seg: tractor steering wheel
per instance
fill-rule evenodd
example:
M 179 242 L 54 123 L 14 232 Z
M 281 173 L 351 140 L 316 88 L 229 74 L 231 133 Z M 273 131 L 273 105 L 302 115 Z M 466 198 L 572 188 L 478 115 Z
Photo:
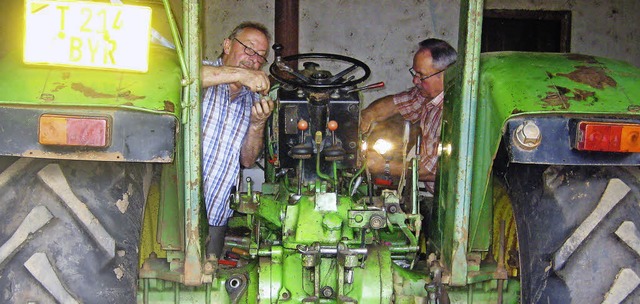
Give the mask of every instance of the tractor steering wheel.
M 282 45 L 276 44 L 272 47 L 275 51 L 276 60 L 270 67 L 269 71 L 274 78 L 283 83 L 296 87 L 304 89 L 326 90 L 352 86 L 362 82 L 370 76 L 371 70 L 365 63 L 354 58 L 336 54 L 318 53 L 306 53 L 282 57 L 281 56 Z M 311 59 L 320 59 L 327 60 L 337 64 L 351 64 L 349 67 L 335 74 L 329 74 L 324 71 L 319 71 L 310 75 L 305 75 L 300 71 L 289 66 L 288 63 Z M 352 79 L 344 77 L 361 68 L 365 72 L 361 77 Z

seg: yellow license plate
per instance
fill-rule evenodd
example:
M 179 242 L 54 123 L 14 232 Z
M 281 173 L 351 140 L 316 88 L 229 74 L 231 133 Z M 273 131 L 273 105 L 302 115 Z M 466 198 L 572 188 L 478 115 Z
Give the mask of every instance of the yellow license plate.
M 43 0 L 26 0 L 26 35 L 24 51 L 24 63 L 124 70 L 146 72 L 148 68 L 148 60 L 151 14 L 151 9 L 147 7 L 101 3 Z

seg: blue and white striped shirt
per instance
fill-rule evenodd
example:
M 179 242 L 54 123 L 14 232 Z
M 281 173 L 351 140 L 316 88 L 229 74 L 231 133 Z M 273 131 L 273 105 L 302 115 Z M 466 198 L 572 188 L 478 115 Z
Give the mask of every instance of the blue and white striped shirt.
M 202 156 L 203 190 L 209 225 L 216 226 L 226 225 L 228 219 L 233 212 L 229 207 L 229 198 L 231 190 L 237 180 L 240 167 L 240 150 L 250 122 L 251 108 L 254 102 L 259 100 L 259 95 L 243 87 L 239 93 L 232 99 L 230 95 L 230 84 L 221 84 L 214 86 L 208 87 L 203 95 L 202 108 Z M 204 65 L 221 66 L 223 61 L 219 58 L 216 62 L 205 61 Z

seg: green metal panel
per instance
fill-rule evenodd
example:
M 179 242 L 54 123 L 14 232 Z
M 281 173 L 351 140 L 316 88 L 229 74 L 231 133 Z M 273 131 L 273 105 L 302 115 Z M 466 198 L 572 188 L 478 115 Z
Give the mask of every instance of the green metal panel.
M 482 55 L 478 82 L 462 74 L 472 74 L 474 67 L 467 67 L 471 49 L 465 47 L 467 42 L 474 41 L 479 44 L 476 36 L 465 33 L 467 38 L 460 42 L 459 50 L 467 50 L 459 60 L 464 66 L 457 66 L 447 74 L 447 91 L 443 124 L 443 140 L 444 152 L 441 157 L 439 182 L 440 186 L 438 218 L 439 226 L 435 236 L 447 265 L 452 271 L 451 285 L 462 285 L 465 281 L 467 265 L 465 252 L 477 250 L 486 251 L 490 243 L 491 220 L 492 216 L 491 167 L 503 134 L 504 123 L 511 117 L 522 115 L 602 114 L 620 116 L 637 115 L 640 103 L 631 96 L 640 96 L 640 71 L 631 65 L 613 60 L 575 54 L 556 54 L 503 52 Z M 477 107 L 467 103 L 476 96 L 473 88 L 477 82 Z M 478 19 L 473 12 L 468 12 L 470 22 Z M 465 121 L 470 121 L 475 128 L 471 131 Z M 465 17 L 461 21 L 465 30 Z M 472 11 L 475 4 L 469 3 Z M 473 180 L 468 175 L 472 171 Z
M 200 216 L 201 194 L 200 190 L 201 176 L 201 145 L 200 138 L 201 132 L 200 123 L 201 119 L 200 102 L 200 67 L 201 63 L 200 52 L 201 45 L 200 8 L 200 1 L 188 1 L 184 6 L 184 41 L 187 72 L 183 81 L 186 85 L 184 91 L 184 98 L 186 107 L 183 119 L 185 128 L 184 137 L 184 181 L 182 185 L 184 189 L 185 223 L 185 247 L 184 284 L 189 285 L 202 285 L 202 256 L 200 230 Z M 165 0 L 165 6 L 168 6 L 167 0 Z
M 180 198 L 182 193 L 178 188 L 179 184 L 178 181 L 183 180 L 183 177 L 178 177 L 179 171 L 182 167 L 180 164 L 182 161 L 182 152 L 178 149 L 175 163 L 163 166 L 161 176 L 161 203 L 158 216 L 159 220 L 157 240 L 164 250 L 184 250 L 184 203 Z
M 284 226 L 291 229 L 285 237 L 283 237 L 283 242 L 287 248 L 294 248 L 299 244 L 303 244 L 312 243 L 318 241 L 324 244 L 330 244 L 338 242 L 344 237 L 351 239 L 353 238 L 353 232 L 347 228 L 348 212 L 353 206 L 347 197 L 338 197 L 337 210 L 332 212 L 319 212 L 315 211 L 315 203 L 312 198 L 304 196 L 295 206 L 287 206 L 287 209 Z
M 172 281 L 153 278 L 143 278 L 139 280 L 138 287 L 137 303 L 201 303 L 213 304 L 226 303 L 256 303 L 258 298 L 258 284 L 248 284 L 244 293 L 233 301 L 227 293 L 225 287 L 226 283 L 232 275 L 239 273 L 245 274 L 249 282 L 256 282 L 263 277 L 258 272 L 258 262 L 252 262 L 238 269 L 219 269 L 217 273 L 217 279 L 212 282 L 195 287 L 188 286 Z M 269 268 L 259 270 L 269 273 Z
M 478 111 L 475 161 L 472 205 L 491 206 L 491 165 L 498 148 L 504 124 L 509 118 L 517 115 L 546 114 L 559 115 L 563 114 L 584 115 L 597 114 L 618 115 L 637 115 L 637 106 L 640 102 L 631 96 L 640 96 L 640 70 L 626 63 L 602 58 L 573 54 L 558 54 L 502 52 L 483 54 L 481 61 L 480 85 Z
M 509 116 L 524 113 L 537 113 L 552 112 L 557 114 L 568 113 L 594 114 L 598 113 L 613 114 L 635 114 L 639 111 L 634 107 L 629 110 L 629 105 L 640 105 L 640 101 L 636 99 L 640 94 L 640 70 L 632 65 L 619 61 L 596 57 L 574 54 L 500 52 L 484 54 L 481 61 L 481 92 L 482 104 L 492 107 L 498 128 Z
M 441 233 L 440 240 L 442 253 L 446 266 L 451 271 L 450 284 L 454 286 L 461 286 L 467 284 L 467 254 L 469 230 L 469 215 L 471 192 L 471 169 L 473 165 L 472 158 L 474 146 L 477 82 L 483 1 L 461 1 L 459 52 L 458 63 L 446 73 L 446 90 L 442 127 L 442 145 L 444 149 L 440 159 L 438 208 Z
M 499 303 L 498 298 L 498 293 L 495 291 L 497 283 L 495 280 L 478 283 L 470 284 L 464 287 L 452 288 L 447 289 L 450 303 L 470 304 L 477 303 Z M 514 304 L 521 303 L 520 298 L 520 283 L 518 279 L 505 280 L 504 285 L 502 303 L 510 303 Z
M 488 225 L 484 219 L 492 207 L 491 167 L 502 137 L 504 124 L 509 118 L 521 115 L 560 115 L 564 114 L 581 115 L 601 114 L 619 116 L 638 115 L 639 100 L 632 97 L 640 95 L 640 69 L 619 61 L 574 54 L 562 54 L 501 52 L 495 53 L 483 54 L 480 62 L 479 97 L 476 127 L 476 144 L 474 156 L 472 199 L 472 214 L 470 226 L 470 242 L 476 241 L 483 245 L 470 248 L 485 250 L 483 241 L 489 238 L 488 233 L 483 233 Z M 479 213 L 477 222 L 472 216 Z
M 108 71 L 75 68 L 32 66 L 23 64 L 20 52 L 12 52 L 0 58 L 0 103 L 18 105 L 35 105 L 85 107 L 111 107 L 124 108 L 147 111 L 155 113 L 169 113 L 180 116 L 180 69 L 174 51 L 163 47 L 156 46 L 151 48 L 149 69 L 147 73 Z
M 24 64 L 22 57 L 25 32 L 25 1 L 8 1 L 2 4 L 8 17 L 2 19 L 1 26 L 11 29 L 0 31 L 4 44 L 10 46 L 0 49 L 0 104 L 35 106 L 39 105 L 56 106 L 126 108 L 157 113 L 180 115 L 180 103 L 181 93 L 179 61 L 174 50 L 154 44 L 150 44 L 149 57 L 149 70 L 145 73 L 53 66 L 31 65 Z M 147 2 L 143 4 L 153 10 L 152 26 L 166 35 L 166 19 L 161 16 L 164 12 L 159 2 Z

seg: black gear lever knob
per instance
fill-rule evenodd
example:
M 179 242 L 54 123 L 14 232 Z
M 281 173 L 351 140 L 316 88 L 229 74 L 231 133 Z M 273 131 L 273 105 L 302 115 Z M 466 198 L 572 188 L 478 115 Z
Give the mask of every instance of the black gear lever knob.
M 278 43 L 275 43 L 272 47 L 275 53 L 275 57 L 277 58 L 282 56 L 282 52 L 283 48 L 282 44 Z

